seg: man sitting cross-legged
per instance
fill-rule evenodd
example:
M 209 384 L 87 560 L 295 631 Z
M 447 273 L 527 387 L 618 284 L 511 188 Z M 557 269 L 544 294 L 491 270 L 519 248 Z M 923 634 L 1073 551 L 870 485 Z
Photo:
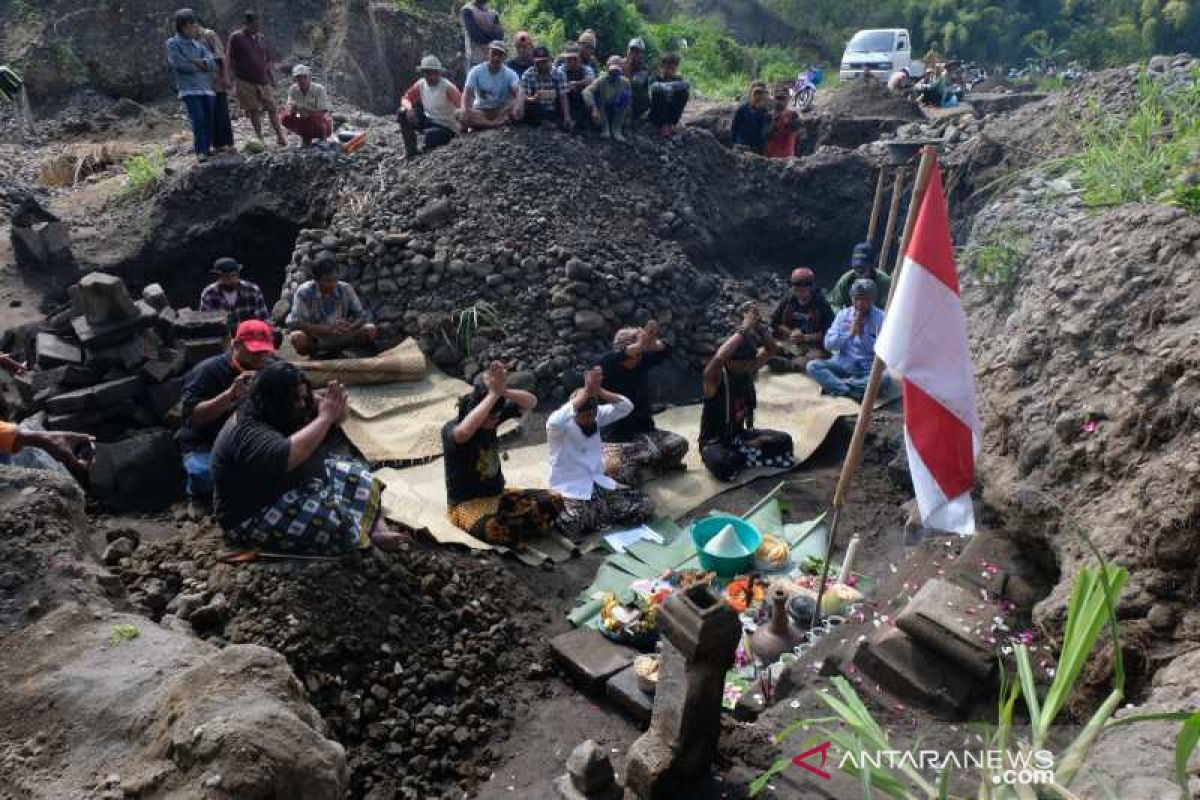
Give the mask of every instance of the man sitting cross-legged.
M 494 361 L 483 374 L 481 384 L 459 400 L 458 419 L 445 423 L 442 434 L 449 521 L 457 527 L 490 544 L 519 547 L 523 540 L 551 529 L 563 506 L 562 498 L 550 491 L 506 488 L 500 460 L 497 428 L 505 420 L 519 417 L 536 407 L 537 399 L 533 394 L 507 387 L 507 372 L 502 364 Z
M 852 285 L 850 293 L 852 305 L 839 311 L 825 338 L 825 348 L 835 354 L 831 359 L 811 361 L 807 366 L 807 373 L 821 385 L 825 393 L 835 396 L 846 396 L 861 403 L 875 357 L 875 344 L 884 322 L 884 312 L 875 305 L 876 287 L 873 281 L 861 278 Z M 885 371 L 881 387 L 886 387 L 889 379 Z
M 573 394 L 572 398 L 549 417 L 547 427 L 550 466 L 549 477 L 550 488 L 564 497 L 564 510 L 557 522 L 560 531 L 574 539 L 580 539 L 591 533 L 616 525 L 635 525 L 653 518 L 654 502 L 641 491 L 624 487 L 605 474 L 599 428 L 627 416 L 633 409 L 633 403 L 627 398 L 602 389 L 603 373 L 597 366 L 585 374 L 584 387 Z
M 754 413 L 757 404 L 753 377 L 776 351 L 776 344 L 756 305 L 749 304 L 745 309 L 741 327 L 722 344 L 703 370 L 703 405 L 700 435 L 701 456 L 706 467 L 719 480 L 730 481 L 746 468 L 758 466 L 789 467 L 793 465 L 793 442 L 788 433 L 754 428 Z
M 658 474 L 685 468 L 682 463 L 689 446 L 685 438 L 674 433 L 657 429 L 651 412 L 650 370 L 670 357 L 670 344 L 660 339 L 657 322 L 651 320 L 642 328 L 629 328 L 618 331 L 614 337 L 613 351 L 601 359 L 605 388 L 630 400 L 634 410 L 627 416 L 602 428 L 605 472 L 620 483 L 636 487 Z
M 289 338 L 297 353 L 301 355 L 336 354 L 353 345 L 370 345 L 376 340 L 378 331 L 375 325 L 369 322 L 361 302 L 350 284 L 339 280 L 336 260 L 318 260 L 312 270 L 313 279 L 303 284 L 296 290 L 286 322 L 291 332 Z
M 470 69 L 466 79 L 462 99 L 461 123 L 464 128 L 474 130 L 500 127 L 522 119 L 524 114 L 524 93 L 519 76 L 503 62 L 507 51 L 503 42 L 493 41 L 489 47 L 489 60 Z

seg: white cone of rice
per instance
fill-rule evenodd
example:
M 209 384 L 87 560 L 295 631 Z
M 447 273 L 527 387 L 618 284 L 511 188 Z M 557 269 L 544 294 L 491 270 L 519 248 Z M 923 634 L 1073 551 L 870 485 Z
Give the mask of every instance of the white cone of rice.
M 712 556 L 723 558 L 739 558 L 747 556 L 750 552 L 738 536 L 733 526 L 728 523 L 711 539 L 704 545 L 704 552 Z

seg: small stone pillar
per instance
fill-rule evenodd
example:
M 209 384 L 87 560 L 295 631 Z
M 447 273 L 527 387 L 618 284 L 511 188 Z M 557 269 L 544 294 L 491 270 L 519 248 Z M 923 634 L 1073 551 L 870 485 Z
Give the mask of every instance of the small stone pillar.
M 565 800 L 618 800 L 621 794 L 612 765 L 607 753 L 593 740 L 589 739 L 577 746 L 572 752 L 567 762 L 567 774 L 559 777 L 555 783 L 559 796 Z
M 662 637 L 660 670 L 650 729 L 631 746 L 626 767 L 625 800 L 661 800 L 684 797 L 689 786 L 707 774 L 715 759 L 720 731 L 724 684 L 727 671 L 732 667 L 742 628 L 736 613 L 705 584 L 670 595 L 657 614 Z

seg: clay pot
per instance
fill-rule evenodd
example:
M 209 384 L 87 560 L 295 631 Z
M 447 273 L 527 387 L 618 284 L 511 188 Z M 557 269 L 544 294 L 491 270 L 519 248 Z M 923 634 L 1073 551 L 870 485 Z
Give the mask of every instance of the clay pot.
M 771 615 L 768 624 L 759 626 L 750 639 L 750 649 L 763 664 L 772 664 L 784 653 L 790 651 L 804 639 L 804 632 L 790 621 L 787 610 L 788 596 L 785 590 L 777 586 L 771 586 L 767 597 L 771 607 Z

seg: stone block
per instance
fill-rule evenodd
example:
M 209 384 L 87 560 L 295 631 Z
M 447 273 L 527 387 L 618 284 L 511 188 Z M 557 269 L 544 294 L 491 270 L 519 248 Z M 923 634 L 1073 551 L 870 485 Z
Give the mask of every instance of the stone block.
M 65 414 L 90 409 L 105 408 L 135 398 L 142 390 L 144 385 L 140 376 L 131 376 L 58 395 L 49 399 L 46 404 L 47 411 L 52 414 Z
M 184 377 L 175 377 L 147 388 L 147 397 L 149 408 L 157 418 L 169 424 L 175 420 L 173 414 L 177 409 L 182 393 L 184 382 Z
M 47 332 L 39 332 L 36 338 L 37 365 L 44 370 L 58 366 L 83 364 L 83 353 L 80 347 L 54 334 Z
M 586 692 L 600 694 L 609 678 L 621 670 L 630 666 L 637 652 L 630 648 L 615 644 L 593 628 L 582 628 L 559 635 L 550 641 L 551 653 L 569 674 Z
M 974 686 L 984 684 L 954 663 L 919 645 L 903 631 L 891 626 L 883 626 L 860 645 L 854 657 L 854 663 L 862 673 L 877 683 L 883 689 L 907 703 L 918 705 L 955 719 L 961 719 L 967 708 Z
M 104 504 L 122 510 L 158 510 L 168 506 L 182 495 L 183 481 L 181 462 L 170 432 L 163 430 L 130 437 L 113 443 L 98 445 L 90 476 L 93 493 Z
M 223 353 L 227 348 L 226 338 L 222 337 L 218 338 L 186 339 L 179 339 L 176 344 L 182 351 L 187 366 L 192 366 L 212 356 Z
M 142 292 L 142 300 L 144 301 L 158 313 L 170 306 L 170 304 L 164 289 L 159 283 L 154 283 L 145 287 Z
M 228 316 L 223 312 L 218 311 L 210 312 L 203 312 L 185 308 L 177 311 L 173 326 L 175 336 L 184 339 L 201 339 L 227 336 L 228 332 Z
M 79 296 L 84 316 L 89 324 L 95 328 L 103 327 L 135 319 L 140 315 L 123 282 L 118 276 L 100 272 L 93 272 L 86 275 L 78 282 Z
M 39 405 L 51 396 L 59 392 L 59 388 L 64 382 L 68 367 L 64 366 L 46 370 L 40 370 L 28 371 L 23 375 L 15 377 L 14 381 L 23 403 L 29 406 Z
M 134 305 L 134 316 L 110 324 L 96 325 L 89 321 L 86 316 L 74 317 L 71 321 L 72 332 L 86 348 L 102 348 L 120 345 L 133 337 L 138 330 L 149 327 L 157 317 L 147 304 Z
M 606 327 L 606 322 L 602 314 L 591 310 L 581 310 L 574 313 L 574 324 L 577 330 L 588 332 L 597 332 L 602 330 Z
M 622 670 L 608 680 L 605 688 L 606 698 L 639 724 L 644 725 L 650 723 L 655 695 L 644 692 L 640 687 L 632 666 Z
M 47 415 L 45 425 L 48 430 L 63 430 L 79 432 L 94 432 L 99 428 L 119 420 L 130 420 L 137 410 L 137 406 L 129 399 L 120 403 L 101 408 L 92 408 L 85 410 L 56 415 Z
M 181 374 L 186 368 L 186 361 L 183 352 L 171 349 L 164 349 L 159 352 L 158 357 L 150 360 L 141 365 L 140 373 L 148 382 L 156 384 L 161 383 L 171 377 Z
M 556 780 L 555 785 L 559 795 L 564 800 L 615 800 L 621 796 L 621 787 L 617 784 L 616 776 L 607 752 L 593 740 L 589 739 L 577 746 L 572 752 L 567 761 L 567 773 Z
M 68 365 L 65 369 L 62 385 L 66 387 L 77 388 L 90 386 L 100 382 L 102 378 L 102 373 L 97 370 L 87 366 L 77 365 Z
M 87 355 L 87 364 L 101 370 L 119 369 L 125 372 L 133 372 L 144 363 L 154 351 L 153 342 L 148 342 L 144 335 L 137 335 L 115 346 L 101 348 L 97 347 L 91 347 L 85 348 Z
M 990 675 L 996 664 L 996 657 L 991 647 L 980 639 L 975 629 L 982 624 L 988 629 L 997 609 L 991 604 L 983 601 L 979 593 L 941 579 L 933 579 L 926 582 L 896 618 L 896 626 L 925 648 L 934 651 L 982 679 Z

